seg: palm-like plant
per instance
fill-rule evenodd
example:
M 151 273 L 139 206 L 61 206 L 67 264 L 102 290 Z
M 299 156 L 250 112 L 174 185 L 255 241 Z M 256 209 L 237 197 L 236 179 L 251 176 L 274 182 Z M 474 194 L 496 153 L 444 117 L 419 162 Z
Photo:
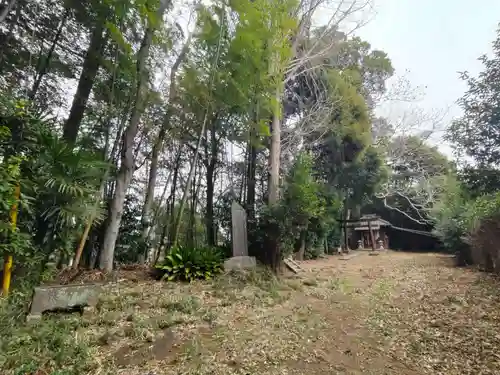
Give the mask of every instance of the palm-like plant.
M 74 250 L 75 238 L 80 235 L 82 224 L 90 217 L 97 221 L 104 219 L 104 211 L 99 203 L 99 188 L 108 166 L 102 161 L 103 157 L 80 148 L 74 149 L 60 140 L 54 129 L 54 125 L 38 116 L 31 111 L 29 103 L 0 96 L 0 157 L 4 169 L 8 167 L 6 160 L 20 160 L 20 169 L 14 180 L 8 183 L 3 177 L 3 185 L 6 190 L 2 206 L 2 220 L 8 224 L 8 214 L 11 204 L 9 197 L 13 186 L 21 185 L 20 213 L 18 223 L 19 231 L 32 239 L 33 249 L 37 250 L 38 254 L 34 254 L 30 251 L 23 255 L 30 259 L 38 259 L 38 255 L 45 259 L 55 251 L 66 250 Z M 10 244 L 6 241 L 5 246 Z
M 37 229 L 46 232 L 43 238 L 41 232 L 39 238 L 45 241 L 62 240 L 77 235 L 76 231 L 91 217 L 98 222 L 103 220 L 105 216 L 105 209 L 97 203 L 100 184 L 107 168 L 106 163 L 102 162 L 95 154 L 82 150 L 74 150 L 66 144 L 50 134 L 42 134 L 39 138 L 39 145 L 44 145 L 40 150 L 39 157 L 33 162 L 37 172 L 35 181 L 36 213 L 43 222 L 42 227 Z

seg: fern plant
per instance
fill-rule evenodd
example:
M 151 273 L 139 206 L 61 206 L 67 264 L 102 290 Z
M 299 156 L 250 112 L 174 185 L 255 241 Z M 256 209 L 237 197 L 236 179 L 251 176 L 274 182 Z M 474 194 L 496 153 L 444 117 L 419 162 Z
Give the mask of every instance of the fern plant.
M 159 271 L 163 273 L 163 279 L 170 281 L 192 281 L 196 279 L 210 279 L 222 271 L 223 254 L 218 249 L 207 247 L 203 248 L 187 247 L 178 246 L 172 249 L 169 254 L 165 257 L 163 264 L 156 267 Z

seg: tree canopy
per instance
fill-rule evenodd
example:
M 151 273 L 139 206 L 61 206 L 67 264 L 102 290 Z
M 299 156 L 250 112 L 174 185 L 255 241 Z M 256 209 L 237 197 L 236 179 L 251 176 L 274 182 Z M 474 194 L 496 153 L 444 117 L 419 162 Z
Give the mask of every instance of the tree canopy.
M 1 49 L 0 72 L 2 141 L 0 150 L 5 178 L 2 228 L 9 232 L 9 213 L 14 201 L 19 200 L 20 208 L 16 230 L 26 242 L 4 246 L 4 256 L 15 254 L 15 269 L 44 253 L 42 264 L 55 262 L 60 266 L 99 268 L 107 272 L 124 262 L 156 264 L 177 248 L 226 247 L 231 243 L 230 204 L 237 201 L 247 213 L 250 247 L 257 257 L 278 271 L 281 259 L 293 252 L 306 257 L 342 245 L 339 220 L 347 214 L 359 215 L 376 200 L 405 196 L 427 214 L 430 204 L 423 202 L 420 195 L 450 170 L 447 159 L 417 136 L 391 133 L 390 119 L 377 117 L 375 110 L 395 70 L 388 55 L 346 31 L 343 23 L 353 8 L 342 8 L 325 25 L 313 26 L 312 19 L 323 3 L 290 0 L 224 1 L 179 5 L 166 0 L 86 2 L 45 0 L 33 4 L 16 0 L 0 24 Z M 190 20 L 187 24 L 175 22 L 182 17 Z M 22 192 L 18 199 L 15 194 L 18 186 Z

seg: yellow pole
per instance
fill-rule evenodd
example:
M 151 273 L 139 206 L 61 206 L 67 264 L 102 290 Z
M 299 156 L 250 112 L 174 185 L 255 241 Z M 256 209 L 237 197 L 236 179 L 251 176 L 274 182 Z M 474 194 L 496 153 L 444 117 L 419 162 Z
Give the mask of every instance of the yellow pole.
M 13 261 L 13 256 L 8 253 L 4 255 L 3 282 L 2 285 L 2 294 L 5 298 L 8 294 L 10 289 L 11 277 Z M 11 229 L 15 232 L 17 222 L 18 208 L 18 203 L 20 196 L 20 184 L 18 183 L 15 189 L 14 196 L 14 202 L 11 208 L 10 213 Z

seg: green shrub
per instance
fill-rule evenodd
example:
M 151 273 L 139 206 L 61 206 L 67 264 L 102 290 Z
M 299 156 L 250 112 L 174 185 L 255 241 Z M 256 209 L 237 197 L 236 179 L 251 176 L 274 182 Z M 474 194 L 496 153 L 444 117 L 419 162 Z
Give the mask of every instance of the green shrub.
M 306 247 L 304 258 L 306 260 L 311 260 L 319 258 L 323 253 L 323 249 L 321 247 L 317 246 L 318 247 Z
M 163 274 L 162 278 L 171 281 L 192 281 L 196 279 L 210 279 L 214 276 L 222 271 L 222 264 L 224 257 L 221 251 L 216 248 L 206 247 L 202 248 L 188 247 L 174 247 L 166 257 L 162 265 L 155 267 Z
M 459 266 L 464 266 L 473 264 L 472 256 L 470 247 L 466 240 L 469 230 L 466 215 L 469 208 L 472 203 L 460 184 L 454 177 L 450 176 L 445 181 L 443 192 L 433 208 L 431 214 L 434 218 L 434 232 L 442 242 L 444 248 L 447 252 L 456 254 L 457 258 L 457 262 Z
M 316 259 L 322 254 L 324 253 L 324 238 L 319 236 L 317 230 L 315 231 L 309 230 L 307 236 L 306 246 L 304 256 L 304 260 Z M 324 235 L 323 233 L 319 232 L 319 234 Z
M 462 266 L 476 264 L 488 271 L 500 272 L 500 254 L 496 246 L 500 224 L 500 193 L 484 195 L 471 201 L 458 187 L 451 187 L 440 204 L 436 205 L 436 219 L 434 231 L 439 237 L 447 250 L 456 254 L 458 265 Z
M 466 213 L 466 204 L 459 209 L 448 210 L 435 225 L 434 229 L 434 233 L 438 236 L 442 243 L 445 250 L 450 253 L 455 253 L 457 257 L 457 262 L 459 266 L 465 266 L 473 264 L 470 246 L 465 240 L 467 236 L 468 231 L 464 217 Z
M 484 220 L 497 216 L 500 212 L 500 192 L 498 193 L 485 195 L 478 198 L 468 205 L 463 216 L 464 224 L 468 231 L 471 232 L 477 231 Z
M 497 246 L 500 223 L 500 193 L 490 194 L 478 198 L 468 205 L 463 217 L 463 221 L 467 231 L 465 239 L 470 247 L 472 261 L 488 272 L 493 272 L 500 273 L 500 252 Z

